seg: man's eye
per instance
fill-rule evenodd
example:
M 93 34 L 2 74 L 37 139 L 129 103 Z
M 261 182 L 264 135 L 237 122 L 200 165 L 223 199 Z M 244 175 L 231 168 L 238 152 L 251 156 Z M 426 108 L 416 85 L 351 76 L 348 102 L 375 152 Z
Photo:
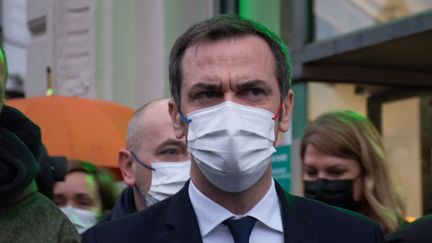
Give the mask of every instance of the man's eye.
M 249 93 L 254 96 L 264 95 L 265 93 L 262 89 L 254 88 L 252 89 L 251 90 L 250 88 Z
M 217 98 L 221 96 L 218 92 L 212 91 L 204 91 L 206 92 L 201 92 L 196 95 L 195 98 L 196 99 L 201 100 L 205 100 Z
M 178 148 L 169 148 L 161 151 L 158 156 L 160 161 L 170 161 L 174 162 L 176 161 L 180 161 L 182 157 L 182 151 Z
M 250 101 L 255 101 L 253 102 L 262 101 L 266 96 L 266 91 L 260 88 L 251 88 L 246 90 L 240 91 L 239 95 L 244 99 Z
M 161 152 L 161 154 L 168 155 L 176 155 L 180 153 L 178 149 L 170 148 L 171 149 L 166 149 Z

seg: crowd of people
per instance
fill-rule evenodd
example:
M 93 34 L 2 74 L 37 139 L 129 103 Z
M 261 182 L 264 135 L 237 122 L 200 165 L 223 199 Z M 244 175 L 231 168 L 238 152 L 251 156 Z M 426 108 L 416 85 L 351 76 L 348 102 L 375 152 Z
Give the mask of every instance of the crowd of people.
M 342 110 L 325 113 L 310 123 L 303 136 L 299 153 L 301 157 L 304 197 L 295 196 L 286 191 L 272 177 L 271 160 L 278 134 L 289 129 L 293 106 L 293 94 L 290 81 L 291 65 L 287 49 L 280 37 L 258 22 L 236 17 L 219 16 L 197 23 L 178 38 L 170 52 L 169 71 L 171 98 L 155 100 L 136 110 L 128 125 L 125 147 L 118 152 L 118 163 L 125 188 L 118 192 L 115 180 L 108 170 L 95 166 L 89 161 L 67 160 L 67 166 L 62 179 L 46 179 L 46 163 L 53 163 L 41 141 L 40 129 L 19 111 L 3 104 L 7 71 L 6 57 L 1 50 L 0 62 L 0 242 L 104 242 L 233 242 L 237 243 L 258 242 L 362 242 L 414 243 L 431 242 L 432 217 L 426 216 L 412 223 L 406 221 L 405 205 L 399 189 L 389 170 L 389 161 L 379 133 L 367 118 L 353 111 Z

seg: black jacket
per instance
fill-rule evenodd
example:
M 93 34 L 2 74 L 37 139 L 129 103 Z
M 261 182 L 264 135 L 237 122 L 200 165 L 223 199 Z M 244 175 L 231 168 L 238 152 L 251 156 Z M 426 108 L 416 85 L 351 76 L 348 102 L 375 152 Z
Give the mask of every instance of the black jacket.
M 39 169 L 39 163 L 42 149 L 40 129 L 19 111 L 8 106 L 4 106 L 0 115 L 0 202 L 9 200 L 27 188 L 34 179 Z
M 66 157 L 53 157 L 49 156 L 41 141 L 41 135 L 40 128 L 18 110 L 12 107 L 4 106 L 0 115 L 0 158 L 1 162 L 0 167 L 0 199 L 5 193 L 9 195 L 2 198 L 10 197 L 9 192 L 3 192 L 4 190 L 17 191 L 21 191 L 35 178 L 39 192 L 52 199 L 53 188 L 55 181 L 63 179 L 66 171 Z M 16 173 L 17 177 L 13 185 L 11 184 L 11 178 L 7 179 L 7 176 Z
M 386 236 L 386 242 L 389 243 L 432 243 L 432 214 L 429 214 L 418 219 L 412 223 L 403 227 L 397 231 L 393 233 Z
M 122 242 L 158 243 L 162 242 L 177 243 L 202 243 L 198 223 L 188 193 L 188 182 L 182 190 L 173 196 L 140 212 L 109 223 L 98 225 L 85 232 L 83 236 L 83 243 L 109 243 Z M 285 242 L 324 243 L 384 243 L 384 238 L 378 225 L 365 217 L 355 213 L 335 208 L 313 200 L 298 197 L 284 193 L 281 187 L 275 181 L 277 193 L 280 201 L 284 232 Z
M 40 243 L 77 243 L 80 241 L 79 236 L 74 227 L 62 212 L 47 198 L 38 192 L 36 184 L 34 180 L 39 168 L 39 164 L 42 148 L 40 130 L 38 126 L 34 124 L 20 112 L 16 109 L 4 106 L 0 116 L 0 242 L 4 242 L 25 243 L 29 242 Z

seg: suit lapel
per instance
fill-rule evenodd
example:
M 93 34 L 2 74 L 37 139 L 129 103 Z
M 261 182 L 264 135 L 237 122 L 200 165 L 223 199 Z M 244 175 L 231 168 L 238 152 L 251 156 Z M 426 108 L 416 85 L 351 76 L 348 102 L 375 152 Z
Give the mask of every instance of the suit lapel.
M 298 243 L 302 242 L 307 243 L 318 243 L 318 235 L 316 231 L 310 227 L 308 227 L 308 221 L 306 217 L 302 214 L 302 209 L 297 203 L 296 198 L 289 194 L 285 192 L 279 184 L 275 180 L 276 189 L 278 197 L 280 202 L 283 227 L 285 243 Z
M 198 222 L 189 197 L 188 190 L 189 182 L 187 182 L 180 192 L 172 197 L 167 208 L 166 226 L 168 230 L 160 234 L 157 242 L 162 242 L 179 243 L 183 242 L 194 243 L 202 243 Z M 318 234 L 314 229 L 308 226 L 308 220 L 302 213 L 302 208 L 297 203 L 295 197 L 283 191 L 279 184 L 275 181 L 276 189 L 280 203 L 284 234 L 285 243 L 318 243 Z
M 183 188 L 175 195 L 171 199 L 167 208 L 166 226 L 168 230 L 160 234 L 160 239 L 156 242 L 168 242 L 172 243 L 179 242 L 198 243 L 202 243 L 200 231 L 196 216 L 194 211 L 189 197 L 188 190 L 189 182 L 187 182 Z

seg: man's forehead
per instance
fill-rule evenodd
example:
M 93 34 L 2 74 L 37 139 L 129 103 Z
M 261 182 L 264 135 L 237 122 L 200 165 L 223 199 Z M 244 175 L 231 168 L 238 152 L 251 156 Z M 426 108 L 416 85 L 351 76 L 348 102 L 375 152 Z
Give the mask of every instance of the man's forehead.
M 191 58 L 204 57 L 209 59 L 213 56 L 218 56 L 219 59 L 223 60 L 224 56 L 221 56 L 221 50 L 230 51 L 229 47 L 233 49 L 231 51 L 242 51 L 248 53 L 254 53 L 257 51 L 262 51 L 269 52 L 265 54 L 272 54 L 271 50 L 266 41 L 262 38 L 258 36 L 254 35 L 245 35 L 243 36 L 233 37 L 229 38 L 225 38 L 217 40 L 203 40 L 192 45 L 188 47 L 185 51 L 184 58 Z M 257 47 L 259 48 L 250 49 L 248 48 L 240 48 L 245 45 Z
M 218 85 L 226 74 L 229 74 L 231 79 L 246 81 L 258 79 L 264 79 L 263 75 L 272 75 L 276 80 L 275 68 L 275 60 L 273 54 L 265 41 L 259 37 L 253 35 L 249 35 L 241 38 L 229 39 L 225 39 L 218 41 L 211 41 L 200 43 L 187 49 L 182 63 L 183 79 L 182 89 L 194 85 L 187 81 L 191 78 L 195 81 L 210 83 Z
M 168 107 L 168 103 L 160 103 L 162 104 L 155 105 L 147 108 L 147 109 L 142 115 L 141 120 L 140 118 L 141 128 L 146 131 L 149 131 L 161 128 L 165 129 L 171 124 L 171 120 L 169 114 Z
M 168 111 L 168 103 L 157 106 L 150 107 L 143 115 L 140 126 L 143 147 L 147 147 L 153 149 L 163 142 L 168 139 L 175 139 L 174 129 Z
M 159 111 L 154 113 L 147 113 L 146 117 L 143 117 L 145 118 L 141 120 L 140 128 L 143 132 L 144 135 L 153 135 L 170 129 L 173 130 L 172 123 L 170 118 L 168 114 L 166 115 L 161 115 Z

